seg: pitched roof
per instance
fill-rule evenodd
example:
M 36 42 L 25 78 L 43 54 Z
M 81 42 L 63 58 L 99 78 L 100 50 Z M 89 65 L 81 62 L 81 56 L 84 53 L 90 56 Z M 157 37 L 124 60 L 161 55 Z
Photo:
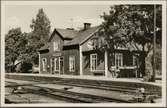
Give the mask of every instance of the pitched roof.
M 49 43 L 46 43 L 44 46 L 39 49 L 39 51 L 47 49 L 49 49 Z
M 95 26 L 97 27 L 92 27 L 86 30 L 82 30 L 78 31 L 69 29 L 65 29 L 55 28 L 49 39 L 49 41 L 51 40 L 55 33 L 57 33 L 60 37 L 64 39 L 64 46 L 77 45 L 78 45 L 85 41 L 95 33 L 100 27 L 101 26 Z M 46 43 L 45 46 L 41 47 L 40 50 L 50 49 L 49 48 L 49 43 Z
M 128 50 L 133 51 L 142 51 L 142 45 L 140 45 L 134 42 L 131 42 L 126 45 L 126 46 Z
M 95 26 L 97 27 L 92 27 L 86 30 L 82 30 L 78 32 L 75 38 L 69 42 L 65 44 L 65 46 L 76 45 L 78 45 L 85 41 L 90 37 L 93 35 L 91 34 L 94 34 L 98 29 L 99 31 L 100 26 Z
M 78 31 L 70 29 L 67 29 L 55 28 L 49 39 L 49 42 L 51 40 L 55 33 L 57 33 L 61 38 L 66 39 L 73 39 L 76 35 Z
M 69 29 L 63 29 L 57 28 L 57 31 L 61 34 L 63 38 L 69 38 L 73 39 L 76 35 L 78 31 Z
M 116 45 L 115 48 L 118 49 L 122 49 L 132 51 L 142 51 L 142 46 L 138 44 L 133 42 L 128 42 L 130 43 L 125 43 L 127 44 L 119 46 L 116 48 Z

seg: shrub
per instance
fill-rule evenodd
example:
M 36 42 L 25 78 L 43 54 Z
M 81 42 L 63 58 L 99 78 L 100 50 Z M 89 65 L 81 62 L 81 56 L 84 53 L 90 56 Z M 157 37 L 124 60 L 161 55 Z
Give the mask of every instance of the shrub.
M 21 73 L 32 73 L 32 65 L 33 67 L 32 63 L 24 62 L 22 62 L 20 70 Z

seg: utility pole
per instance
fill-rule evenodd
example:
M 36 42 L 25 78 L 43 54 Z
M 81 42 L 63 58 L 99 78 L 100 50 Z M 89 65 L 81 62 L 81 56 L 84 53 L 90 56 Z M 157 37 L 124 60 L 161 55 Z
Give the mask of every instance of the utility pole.
M 156 53 L 156 4 L 154 4 L 154 29 L 153 42 L 153 75 L 152 73 L 153 77 L 152 75 L 152 81 L 155 82 L 156 71 L 155 73 L 156 69 L 156 61 L 155 57 Z

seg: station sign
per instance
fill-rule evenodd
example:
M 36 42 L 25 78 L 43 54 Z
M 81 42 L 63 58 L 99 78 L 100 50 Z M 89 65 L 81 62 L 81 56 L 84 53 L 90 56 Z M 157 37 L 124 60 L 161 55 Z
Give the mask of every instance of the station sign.
M 62 56 L 62 53 L 53 53 L 52 56 Z

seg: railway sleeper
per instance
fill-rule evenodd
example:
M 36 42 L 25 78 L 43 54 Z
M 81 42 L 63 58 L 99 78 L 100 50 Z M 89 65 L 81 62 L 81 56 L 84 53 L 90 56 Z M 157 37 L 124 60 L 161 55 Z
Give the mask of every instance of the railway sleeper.
M 111 98 L 99 96 L 86 94 L 73 92 L 64 90 L 62 89 L 54 89 L 41 87 L 37 86 L 29 87 L 28 88 L 27 86 L 23 88 L 25 89 L 32 92 L 33 93 L 39 93 L 37 94 L 52 96 L 53 98 L 58 97 L 65 98 L 69 100 L 78 102 L 87 103 L 98 103 L 107 102 L 105 103 L 113 102 L 122 103 L 120 102 L 125 103 L 130 103 L 130 101 L 129 101 L 118 99 Z

